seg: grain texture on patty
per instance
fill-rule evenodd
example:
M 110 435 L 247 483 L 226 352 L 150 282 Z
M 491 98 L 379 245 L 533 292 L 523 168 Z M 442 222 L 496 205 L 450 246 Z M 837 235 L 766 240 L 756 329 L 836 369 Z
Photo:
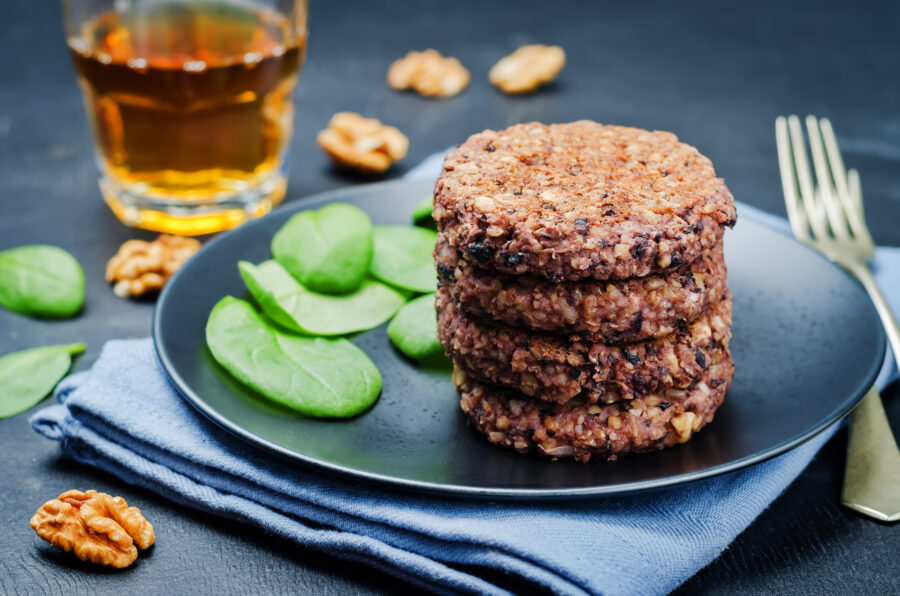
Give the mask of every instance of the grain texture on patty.
M 554 458 L 571 457 L 585 462 L 594 457 L 613 459 L 622 454 L 656 450 L 686 442 L 695 433 L 712 420 L 730 385 L 735 370 L 729 356 L 708 369 L 699 380 L 686 389 L 667 389 L 629 401 L 608 405 L 586 404 L 554 404 L 520 397 L 516 392 L 480 383 L 461 369 L 454 369 L 453 381 L 461 398 L 460 406 L 476 427 L 492 443 L 524 453 L 531 452 Z
M 591 402 L 607 403 L 648 393 L 662 386 L 683 388 L 694 382 L 708 367 L 722 359 L 730 338 L 731 302 L 730 296 L 711 306 L 690 324 L 683 324 L 673 334 L 648 341 L 615 345 L 555 336 L 500 324 L 492 325 L 465 313 L 450 297 L 446 289 L 442 288 L 437 292 L 438 336 L 448 356 L 455 364 L 481 380 L 511 388 L 525 395 L 543 400 L 564 403 L 579 395 Z
M 721 240 L 723 227 L 735 221 L 734 201 L 724 182 L 715 175 L 711 162 L 694 148 L 678 141 L 671 133 L 579 121 L 574 123 L 549 125 L 534 123 L 517 125 L 501 131 L 488 130 L 474 135 L 447 156 L 435 187 L 434 216 L 443 241 L 480 266 L 517 274 L 539 274 L 554 280 L 619 279 L 666 271 L 694 260 Z
M 710 303 L 719 302 L 726 293 L 726 269 L 722 245 L 717 245 L 709 252 L 673 273 L 620 280 L 586 280 L 556 283 L 539 276 L 522 276 L 503 275 L 475 266 L 453 248 L 439 242 L 435 250 L 435 259 L 441 283 L 464 311 L 490 320 L 568 336 L 576 335 L 595 341 L 617 342 L 642 340 L 672 333 L 681 322 L 694 320 Z

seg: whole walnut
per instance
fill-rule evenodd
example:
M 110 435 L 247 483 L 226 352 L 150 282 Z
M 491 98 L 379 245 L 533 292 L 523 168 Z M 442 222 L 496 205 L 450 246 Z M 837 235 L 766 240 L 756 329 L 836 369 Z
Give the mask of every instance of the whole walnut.
M 387 76 L 388 85 L 392 88 L 398 90 L 412 89 L 424 96 L 431 97 L 449 97 L 459 94 L 470 82 L 470 73 L 456 58 L 443 56 L 433 48 L 421 52 L 411 51 L 405 56 L 396 60 L 391 64 Z
M 128 567 L 136 560 L 138 547 L 142 550 L 149 548 L 155 541 L 153 526 L 145 519 L 138 508 L 128 506 L 124 499 L 92 490 L 85 491 L 70 490 L 42 505 L 30 520 L 30 525 L 41 538 L 64 551 L 72 552 L 81 560 L 118 568 Z
M 106 268 L 106 280 L 114 284 L 113 290 L 116 295 L 123 298 L 138 297 L 151 292 L 158 292 L 175 272 L 192 256 L 198 251 L 201 245 L 197 239 L 163 234 L 151 242 L 136 240 L 126 241 L 109 261 Z
M 505 93 L 514 94 L 528 93 L 554 80 L 565 65 L 566 57 L 565 51 L 561 47 L 536 44 L 519 47 L 516 51 L 497 62 L 491 69 L 489 73 L 489 81 Z
M 392 165 L 406 156 L 409 145 L 408 138 L 397 128 L 385 125 L 377 119 L 364 117 L 354 112 L 339 112 L 332 117 L 327 127 L 318 134 L 317 141 L 320 146 L 337 166 L 369 174 L 383 173 Z

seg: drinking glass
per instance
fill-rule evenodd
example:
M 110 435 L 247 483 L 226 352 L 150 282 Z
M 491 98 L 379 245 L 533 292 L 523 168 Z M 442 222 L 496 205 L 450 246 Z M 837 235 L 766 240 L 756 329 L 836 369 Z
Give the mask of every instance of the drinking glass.
M 307 0 L 62 0 L 66 33 L 93 134 L 100 189 L 110 208 L 125 225 L 186 235 L 209 233 L 236 226 L 248 218 L 265 214 L 285 196 L 287 176 L 287 157 L 293 126 L 293 92 L 305 55 L 307 32 Z

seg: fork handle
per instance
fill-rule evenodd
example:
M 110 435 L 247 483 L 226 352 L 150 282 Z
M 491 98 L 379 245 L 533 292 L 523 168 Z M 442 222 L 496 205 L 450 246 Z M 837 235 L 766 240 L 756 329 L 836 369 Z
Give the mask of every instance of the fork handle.
M 891 347 L 896 362 L 900 367 L 900 329 L 889 305 L 878 287 L 870 270 L 865 264 L 851 262 L 844 265 L 863 285 L 870 297 L 880 317 Z
M 852 412 L 842 495 L 842 504 L 868 516 L 884 522 L 900 521 L 900 452 L 878 392 L 873 386 Z M 863 284 L 880 316 L 896 360 L 900 363 L 900 329 L 887 302 L 878 287 L 870 270 L 865 264 L 852 262 L 843 266 Z

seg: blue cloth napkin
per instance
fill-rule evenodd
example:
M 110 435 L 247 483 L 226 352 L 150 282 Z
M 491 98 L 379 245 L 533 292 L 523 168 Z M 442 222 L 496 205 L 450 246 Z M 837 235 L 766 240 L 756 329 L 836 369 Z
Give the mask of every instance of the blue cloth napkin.
M 366 563 L 411 582 L 439 592 L 506 593 L 504 575 L 526 580 L 560 594 L 665 594 L 713 560 L 741 532 L 797 477 L 835 429 L 828 431 L 783 456 L 730 475 L 648 494 L 558 502 L 495 502 L 403 493 L 324 474 L 269 456 L 220 429 L 195 412 L 166 381 L 150 339 L 108 342 L 92 370 L 67 377 L 55 392 L 59 403 L 39 411 L 31 421 L 36 432 L 58 441 L 67 455 L 182 504 L 244 522 L 301 544 L 349 560 Z M 900 312 L 900 250 L 880 249 L 876 259 L 879 280 Z M 878 382 L 883 385 L 891 373 L 890 358 Z M 785 222 L 774 218 L 773 224 L 783 228 Z M 742 217 L 752 209 L 741 205 Z

